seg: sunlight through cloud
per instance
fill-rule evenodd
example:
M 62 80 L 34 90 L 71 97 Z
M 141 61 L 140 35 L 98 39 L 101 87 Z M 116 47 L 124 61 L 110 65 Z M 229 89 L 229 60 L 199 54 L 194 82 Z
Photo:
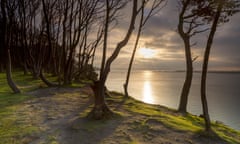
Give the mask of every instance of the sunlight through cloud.
M 142 56 L 142 57 L 147 59 L 154 58 L 154 56 L 155 56 L 157 52 L 155 50 L 148 48 L 143 47 L 139 49 L 139 55 Z

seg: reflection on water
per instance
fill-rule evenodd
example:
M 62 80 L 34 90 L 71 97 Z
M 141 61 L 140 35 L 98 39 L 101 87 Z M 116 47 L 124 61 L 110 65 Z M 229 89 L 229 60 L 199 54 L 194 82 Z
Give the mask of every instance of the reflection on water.
M 185 72 L 172 72 L 150 71 L 134 71 L 131 76 L 128 89 L 130 95 L 139 100 L 141 100 L 147 103 L 158 104 L 166 106 L 173 108 L 177 108 L 178 106 L 181 91 L 185 76 Z M 240 93 L 239 84 L 240 86 L 240 73 L 235 74 L 227 73 L 209 73 L 207 84 L 207 96 L 209 104 L 209 112 L 212 120 L 219 120 L 224 122 L 228 125 L 240 130 L 240 114 L 239 107 L 240 103 L 239 99 Z M 194 73 L 191 89 L 189 96 L 188 112 L 198 115 L 202 113 L 201 101 L 200 96 L 200 87 L 201 73 Z M 122 86 L 125 81 L 125 75 L 124 71 L 115 71 L 110 74 L 107 84 L 107 87 L 112 90 L 123 92 L 123 86 Z
M 143 74 L 143 76 L 145 80 L 151 78 L 153 72 L 151 71 L 144 71 Z
M 149 81 L 145 81 L 143 87 L 143 93 L 142 91 L 143 95 L 143 101 L 147 103 L 153 103 L 154 101 L 152 93 L 152 89 L 151 85 Z
M 143 74 L 143 80 L 144 80 L 142 92 L 142 100 L 147 103 L 153 103 L 154 101 L 152 91 L 152 86 L 150 81 L 149 81 L 152 77 L 152 71 L 144 71 Z

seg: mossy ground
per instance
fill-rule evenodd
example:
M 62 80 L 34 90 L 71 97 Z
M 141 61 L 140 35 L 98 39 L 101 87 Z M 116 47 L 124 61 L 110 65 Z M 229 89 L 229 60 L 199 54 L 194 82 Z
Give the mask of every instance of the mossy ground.
M 30 125 L 28 121 L 24 121 L 26 116 L 20 116 L 16 114 L 16 111 L 22 106 L 21 104 L 25 101 L 32 99 L 32 96 L 30 96 L 24 93 L 25 92 L 36 89 L 43 85 L 40 80 L 35 80 L 29 75 L 23 75 L 23 73 L 19 72 L 15 72 L 13 76 L 13 78 L 17 84 L 18 86 L 23 92 L 22 94 L 13 94 L 11 90 L 7 84 L 6 77 L 5 73 L 0 73 L 0 143 L 3 144 L 12 143 L 17 144 L 26 143 L 38 132 L 38 128 L 32 125 Z
M 180 114 L 175 110 L 160 106 L 156 105 L 152 105 L 146 104 L 136 100 L 130 98 L 125 102 L 124 106 L 126 109 L 132 112 L 148 116 L 149 118 L 145 120 L 145 122 L 141 123 L 145 126 L 146 122 L 153 121 L 161 123 L 170 128 L 174 130 L 177 130 L 185 132 L 191 132 L 204 136 L 212 138 L 221 139 L 229 143 L 235 144 L 240 143 L 240 132 L 232 129 L 222 123 L 212 122 L 212 128 L 215 134 L 214 136 L 208 135 L 205 133 L 204 128 L 204 122 L 203 118 L 187 113 L 189 114 L 183 114 L 185 115 Z
M 234 144 L 240 144 L 240 133 L 220 123 L 212 122 L 213 130 L 217 135 L 209 136 L 204 133 L 204 122 L 202 118 L 190 114 L 182 115 L 171 109 L 162 106 L 146 104 L 131 98 L 124 99 L 122 94 L 115 92 L 111 93 L 111 97 L 107 97 L 107 102 L 111 109 L 115 114 L 111 119 L 96 121 L 85 118 L 93 107 L 92 93 L 89 87 L 78 88 L 83 84 L 73 84 L 73 87 L 66 86 L 61 88 L 48 88 L 39 80 L 33 80 L 30 74 L 25 76 L 20 72 L 15 72 L 13 76 L 14 79 L 23 92 L 22 94 L 12 94 L 5 81 L 5 74 L 0 74 L 0 144 L 42 143 L 43 144 L 57 144 L 66 143 L 70 144 L 79 143 L 100 143 L 104 144 L 115 143 L 129 144 L 154 143 L 172 143 L 177 144 L 196 143 L 223 144 L 227 143 Z

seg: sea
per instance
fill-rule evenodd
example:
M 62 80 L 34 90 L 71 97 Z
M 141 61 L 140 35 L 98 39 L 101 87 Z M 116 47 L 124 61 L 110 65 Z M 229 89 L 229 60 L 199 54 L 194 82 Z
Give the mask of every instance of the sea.
M 180 96 L 184 81 L 185 77 L 185 72 L 181 71 L 177 71 L 139 70 L 134 70 L 131 74 L 130 78 L 128 91 L 130 96 L 134 98 L 150 104 L 157 104 L 165 106 L 176 109 L 178 108 Z M 207 79 L 207 90 L 206 90 L 210 116 L 211 120 L 216 121 L 222 122 L 227 125 L 237 130 L 240 130 L 240 72 L 209 72 Z M 187 111 L 195 115 L 199 115 L 202 114 L 202 108 L 201 103 L 200 92 L 201 72 L 194 72 L 192 84 L 189 96 Z M 124 92 L 123 87 L 126 77 L 126 70 L 114 70 L 110 72 L 106 85 L 108 89 L 112 91 Z

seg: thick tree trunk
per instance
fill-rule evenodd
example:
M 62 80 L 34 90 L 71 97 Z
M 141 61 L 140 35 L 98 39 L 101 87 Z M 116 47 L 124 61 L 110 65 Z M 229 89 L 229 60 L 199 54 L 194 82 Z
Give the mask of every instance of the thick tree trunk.
M 112 63 L 117 57 L 122 48 L 127 44 L 134 29 L 135 21 L 138 13 L 137 10 L 137 0 L 134 0 L 133 3 L 132 15 L 130 25 L 126 34 L 123 40 L 118 43 L 116 47 L 111 56 L 107 59 L 106 64 L 104 63 L 102 63 L 101 68 L 100 76 L 100 80 L 94 83 L 94 86 L 92 87 L 95 95 L 95 105 L 92 111 L 89 115 L 91 116 L 89 117 L 93 117 L 96 119 L 100 119 L 108 116 L 111 112 L 107 106 L 105 102 L 105 83 L 107 79 L 110 69 Z M 106 42 L 107 36 L 108 24 L 106 23 L 105 27 L 105 31 L 104 40 L 105 38 L 103 49 L 103 55 L 102 62 L 103 62 L 105 62 L 106 56 L 107 40 Z M 109 23 L 108 18 L 109 13 L 107 11 L 106 17 L 106 19 Z M 107 2 L 107 9 L 109 8 L 108 5 L 108 0 L 106 0 Z
M 108 107 L 106 104 L 105 99 L 105 90 L 104 83 L 100 82 L 101 81 L 96 81 L 91 87 L 94 93 L 94 107 L 90 113 L 89 113 L 88 117 L 98 120 L 98 119 L 102 119 L 111 117 L 113 113 Z
M 219 19 L 219 18 L 221 14 L 223 4 L 221 3 L 218 4 L 217 12 L 214 18 L 213 25 L 212 25 L 210 33 L 208 39 L 207 44 L 204 55 L 203 67 L 202 68 L 201 86 L 201 97 L 203 112 L 205 123 L 205 129 L 207 132 L 211 132 L 211 124 L 210 117 L 208 111 L 208 107 L 206 95 L 206 83 L 208 67 L 208 64 L 210 53 L 211 48 L 213 40 L 215 34 Z
M 14 93 L 20 93 L 20 91 L 17 87 L 13 80 L 12 81 L 11 68 L 11 59 L 10 50 L 8 50 L 7 59 L 6 68 L 6 72 L 7 80 L 8 84 Z

